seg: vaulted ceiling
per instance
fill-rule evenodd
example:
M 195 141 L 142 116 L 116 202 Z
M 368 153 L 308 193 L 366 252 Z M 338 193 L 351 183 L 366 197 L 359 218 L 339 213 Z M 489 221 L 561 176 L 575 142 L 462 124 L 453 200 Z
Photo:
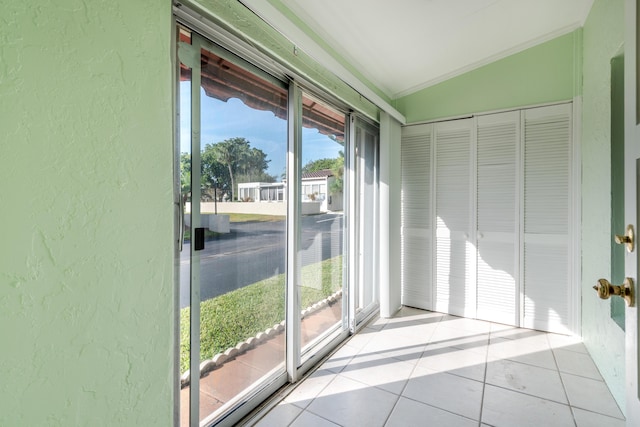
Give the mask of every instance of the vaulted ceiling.
M 569 32 L 583 25 L 594 0 L 303 0 L 241 0 L 256 13 L 294 42 L 298 42 L 301 34 L 309 36 L 300 46 L 322 62 L 320 51 L 332 50 L 388 96 L 395 98 L 411 93 Z

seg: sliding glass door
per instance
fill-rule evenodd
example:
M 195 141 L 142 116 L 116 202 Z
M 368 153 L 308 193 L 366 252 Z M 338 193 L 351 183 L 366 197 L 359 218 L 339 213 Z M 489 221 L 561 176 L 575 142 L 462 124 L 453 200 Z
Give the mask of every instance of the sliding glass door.
M 180 335 L 180 426 L 232 425 L 262 400 L 288 381 L 295 382 L 348 334 L 350 328 L 377 308 L 377 128 L 362 121 L 348 123 L 347 109 L 284 77 L 277 78 L 184 27 L 178 25 L 178 153 L 180 197 L 179 323 Z
M 181 309 L 181 425 L 209 424 L 236 407 L 263 384 L 284 373 L 285 349 L 285 318 L 286 200 L 269 201 L 269 193 L 283 192 L 287 148 L 287 90 L 284 84 L 260 72 L 196 35 L 182 29 L 179 53 L 181 62 L 179 87 L 181 123 L 180 148 L 181 180 L 184 204 L 185 239 L 183 244 L 180 281 Z
M 352 278 L 353 282 L 352 317 L 358 323 L 368 318 L 378 307 L 378 276 L 377 272 L 378 258 L 378 242 L 377 238 L 378 220 L 378 148 L 379 130 L 376 126 L 367 122 L 360 118 L 352 116 L 352 121 L 353 179 L 352 190 L 354 194 L 352 202 L 355 221 L 353 229 L 353 250 L 350 256 L 356 261 Z
M 300 251 L 301 265 L 300 280 L 297 285 L 301 301 L 300 340 L 302 359 L 319 342 L 334 331 L 346 329 L 343 289 L 345 284 L 344 250 L 345 240 L 344 190 L 343 186 L 345 166 L 345 114 L 305 92 L 302 96 L 302 127 L 301 150 L 302 168 L 299 176 L 301 191 L 300 227 L 301 231 Z

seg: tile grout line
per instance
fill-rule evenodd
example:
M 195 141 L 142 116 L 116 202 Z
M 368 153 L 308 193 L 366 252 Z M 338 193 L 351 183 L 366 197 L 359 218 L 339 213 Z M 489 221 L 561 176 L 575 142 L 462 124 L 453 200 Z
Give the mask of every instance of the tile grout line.
M 600 382 L 604 384 L 610 395 L 613 401 L 623 418 L 620 418 L 592 410 L 577 406 L 575 408 L 603 416 L 605 416 L 616 419 L 624 419 L 626 422 L 626 418 L 620 406 L 614 397 L 598 366 L 595 363 L 591 354 L 582 341 L 581 342 L 585 348 L 586 352 L 579 352 L 564 348 L 552 348 L 552 352 L 555 360 L 555 351 L 563 351 L 584 356 L 586 355 L 592 362 L 598 374 L 598 378 L 594 378 L 589 376 L 586 376 L 571 372 L 561 372 L 558 366 L 558 371 L 564 388 L 564 381 L 562 378 L 562 373 L 570 377 L 572 376 L 584 379 Z M 573 415 L 574 414 L 574 407 L 569 400 L 567 394 L 567 399 Z M 575 414 L 574 419 L 577 425 L 577 420 L 575 420 Z M 547 333 L 547 337 L 549 337 L 549 333 Z
M 416 369 L 418 362 L 424 354 L 425 350 L 423 349 L 418 360 L 413 366 L 406 382 L 400 391 L 398 395 L 395 403 L 392 409 L 387 416 L 382 426 L 384 426 L 388 423 L 389 419 L 398 405 L 401 397 L 403 397 L 403 394 Z M 425 349 L 428 342 L 433 334 L 433 330 L 430 335 L 425 341 Z M 379 332 L 383 330 L 388 326 L 388 322 Z M 441 319 L 441 316 L 438 322 L 439 323 Z M 433 329 L 437 329 L 437 326 Z
M 559 366 L 555 358 L 555 354 L 548 338 L 549 333 L 545 333 L 545 337 L 553 356 L 556 369 L 548 368 L 514 360 L 505 358 L 499 359 L 502 361 L 507 361 L 511 363 L 524 365 L 557 373 L 560 379 L 562 385 L 565 398 L 567 403 L 558 401 L 553 399 L 525 392 L 521 390 L 510 388 L 502 385 L 494 384 L 488 384 L 493 387 L 519 394 L 562 405 L 570 407 L 573 417 L 573 408 L 568 397 Z M 580 378 L 590 379 L 594 381 L 598 381 L 594 379 L 586 377 L 582 377 Z M 589 411 L 601 415 L 606 415 L 593 411 Z M 578 423 L 577 422 L 574 416 L 574 423 Z M 574 375 L 572 374 L 564 373 L 568 375 Z
M 332 351 L 315 367 L 311 369 L 297 381 L 295 386 L 281 399 L 278 405 L 284 402 L 288 396 L 294 392 L 297 388 L 302 386 L 306 380 L 310 378 L 315 373 L 341 349 L 347 346 L 349 340 L 356 334 L 354 334 L 339 345 Z M 334 377 L 333 379 L 323 386 L 311 400 L 293 420 L 287 425 L 290 426 L 306 411 L 323 419 L 334 424 L 333 422 L 311 411 L 308 411 L 308 408 L 327 387 L 332 383 L 342 370 L 339 372 L 334 372 L 328 369 Z M 352 356 L 343 369 L 360 353 L 361 349 Z M 299 406 L 292 403 L 295 406 Z
M 308 409 L 313 403 L 322 393 L 332 383 L 339 377 L 350 379 L 341 375 L 347 368 L 357 357 L 363 350 L 366 345 L 361 347 L 355 353 L 341 369 L 337 372 L 332 372 L 334 378 L 326 384 L 303 410 L 301 414 L 306 411 L 323 419 L 333 424 L 340 425 L 312 411 L 308 411 Z M 357 333 L 350 336 L 348 340 L 345 340 L 344 344 L 340 346 L 315 369 L 314 373 L 324 365 L 328 361 L 337 353 L 339 349 L 343 348 Z M 379 333 L 382 330 L 386 327 L 386 323 L 381 329 L 376 331 L 375 334 Z M 371 319 L 368 323 L 373 323 L 375 319 Z
M 557 361 L 555 349 L 552 345 L 549 339 L 549 334 L 546 332 L 545 337 L 551 351 L 558 376 L 562 385 L 566 400 L 572 416 L 574 424 L 577 427 L 577 421 L 575 415 L 574 409 L 569 398 L 564 381 L 563 377 L 562 377 L 558 362 Z
M 571 406 L 571 405 L 551 399 L 532 394 L 526 393 L 520 390 L 515 389 L 500 385 L 492 384 L 487 384 L 494 388 L 499 389 L 517 394 L 528 397 L 533 398 L 547 402 L 553 403 L 564 406 Z M 601 415 L 606 415 L 604 414 L 597 413 Z M 591 412 L 598 413 L 593 411 L 588 411 Z M 583 409 L 582 407 L 577 409 Z
M 400 396 L 403 397 L 407 400 L 418 403 L 422 405 L 437 409 L 437 410 L 448 413 L 467 420 L 474 421 L 478 421 L 474 419 L 469 417 L 470 416 L 460 414 L 449 409 L 447 409 L 428 403 L 405 396 Z
M 613 420 L 622 421 L 626 421 L 626 418 L 619 418 L 615 416 L 610 415 L 601 413 L 596 411 L 580 407 L 575 407 L 575 409 L 579 409 L 579 410 L 603 417 L 609 418 Z
M 384 426 L 388 423 L 389 419 L 395 410 L 398 405 L 399 401 L 402 396 L 402 392 L 395 397 L 397 397 L 395 402 L 391 410 L 385 419 L 383 426 Z M 406 388 L 406 383 L 405 386 Z
M 445 316 L 441 316 L 437 323 L 436 321 L 436 326 L 426 340 L 425 345 L 425 350 L 423 350 L 420 357 L 413 367 L 408 379 L 401 391 L 391 412 L 390 412 L 383 425 L 384 427 L 388 422 L 390 417 L 393 412 L 398 404 L 401 397 L 403 397 L 408 400 L 428 406 L 466 419 L 472 420 L 472 419 L 458 413 L 429 404 L 403 395 L 413 374 L 418 367 L 418 363 L 424 354 L 431 338 L 434 334 L 438 327 L 438 325 L 442 320 Z
M 382 422 L 383 426 L 388 425 L 394 413 L 399 407 L 400 398 L 404 398 L 410 401 L 416 402 L 466 419 L 471 421 L 475 421 L 474 419 L 446 409 L 404 396 L 410 381 L 418 369 L 418 364 L 424 360 L 429 361 L 428 349 L 435 334 L 443 328 L 450 329 L 448 326 L 443 326 L 445 316 L 439 316 L 437 321 L 433 322 L 435 327 L 427 329 L 421 339 L 416 341 L 416 345 L 423 345 L 423 349 L 419 352 L 412 352 L 412 357 L 418 356 L 414 365 L 410 368 L 408 378 L 401 388 L 398 393 L 391 392 L 379 386 L 371 386 L 359 380 L 343 376 L 342 372 L 350 367 L 353 367 L 356 363 L 358 355 L 363 355 L 365 346 L 360 346 L 354 354 L 342 368 L 340 372 L 336 372 L 329 370 L 333 378 L 326 384 L 321 389 L 310 401 L 308 405 L 304 408 L 286 425 L 289 427 L 299 421 L 305 411 L 309 413 L 308 415 L 313 415 L 334 425 L 344 427 L 343 425 L 330 420 L 326 418 L 322 415 L 308 409 L 313 402 L 320 398 L 323 392 L 337 377 L 341 377 L 396 395 L 394 403 L 384 419 L 377 419 Z M 566 403 L 547 398 L 502 386 L 493 384 L 488 384 L 488 365 L 490 362 L 487 355 L 491 352 L 491 344 L 493 336 L 500 338 L 500 331 L 493 330 L 494 323 L 490 322 L 492 327 L 488 331 L 487 345 L 484 354 L 484 371 L 482 380 L 475 380 L 471 378 L 445 371 L 451 375 L 479 382 L 482 382 L 481 405 L 479 413 L 479 418 L 477 422 L 478 427 L 491 424 L 483 424 L 484 400 L 486 397 L 486 389 L 487 385 L 511 392 L 545 401 L 551 402 L 569 407 L 574 426 L 578 426 L 577 415 L 575 411 L 579 409 L 614 420 L 620 420 L 620 418 L 580 407 L 574 407 L 569 399 L 567 387 L 563 378 L 563 374 L 570 375 L 594 381 L 605 382 L 589 377 L 584 377 L 578 374 L 565 373 L 560 370 L 558 360 L 562 360 L 561 355 L 558 351 L 567 351 L 578 354 L 584 354 L 583 352 L 568 350 L 552 346 L 551 334 L 545 333 L 544 340 L 551 351 L 555 368 L 540 366 L 515 360 L 506 359 L 500 359 L 517 364 L 530 366 L 547 371 L 555 371 L 559 377 Z M 381 329 L 375 329 L 374 336 L 379 334 L 383 331 L 393 329 L 393 326 L 387 321 Z M 416 326 L 423 327 L 429 322 L 430 317 L 426 319 L 420 319 Z M 398 361 L 407 362 L 403 359 L 389 356 L 390 358 Z M 330 357 L 321 362 L 324 363 L 328 361 Z M 458 350 L 466 350 L 463 346 Z M 333 356 L 338 350 L 336 349 L 331 356 Z M 320 364 L 315 368 L 321 368 Z M 389 397 L 389 403 L 393 398 Z M 313 368 L 313 373 L 317 370 Z M 376 350 L 374 353 L 379 354 Z M 586 354 L 590 357 L 590 353 Z M 300 385 L 305 381 L 303 380 Z
M 307 409 L 319 396 L 338 376 L 366 385 L 370 387 L 369 385 L 360 381 L 345 377 L 341 375 L 359 354 L 363 351 L 364 347 L 362 347 L 355 353 L 347 363 L 339 372 L 333 373 L 334 377 L 332 380 L 327 383 L 311 401 L 293 421 L 288 425 L 290 426 L 306 411 L 323 419 L 333 424 L 339 425 L 321 415 Z M 386 422 L 398 403 L 400 396 L 399 394 L 396 402 L 393 407 L 387 418 Z M 375 330 L 375 334 L 379 333 L 387 327 L 388 322 L 379 330 Z M 330 360 L 331 356 L 323 362 L 325 363 Z M 372 387 L 385 391 L 387 391 L 375 386 Z M 337 353 L 337 349 L 334 353 Z M 345 425 L 340 427 L 346 427 Z
M 490 326 L 488 340 L 485 353 L 485 363 L 484 370 L 483 385 L 481 399 L 480 412 L 479 416 L 478 425 L 480 427 L 482 426 L 483 411 L 485 394 L 487 382 L 488 360 L 488 355 L 491 344 L 491 339 L 493 332 L 493 322 Z

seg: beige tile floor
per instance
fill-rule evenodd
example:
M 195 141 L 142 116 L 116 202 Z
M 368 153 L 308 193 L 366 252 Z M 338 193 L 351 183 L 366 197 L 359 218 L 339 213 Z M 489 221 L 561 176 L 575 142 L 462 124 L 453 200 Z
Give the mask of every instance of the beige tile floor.
M 583 344 L 575 338 L 528 330 L 408 308 L 403 308 L 393 319 L 377 319 L 353 337 L 275 407 L 254 424 L 260 427 L 280 426 L 364 426 L 368 427 L 385 426 L 534 426 L 623 427 L 626 421 Z

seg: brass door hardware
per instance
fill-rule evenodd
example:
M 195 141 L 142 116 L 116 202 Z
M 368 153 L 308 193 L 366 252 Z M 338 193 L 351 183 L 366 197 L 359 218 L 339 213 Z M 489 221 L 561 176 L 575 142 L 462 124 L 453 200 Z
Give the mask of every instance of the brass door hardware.
M 634 231 L 633 227 L 630 223 L 626 229 L 625 235 L 615 235 L 614 239 L 617 244 L 622 244 L 626 245 L 627 250 L 629 253 L 634 251 Z
M 623 298 L 629 307 L 635 306 L 635 296 L 633 279 L 627 277 L 622 285 L 612 285 L 607 279 L 599 279 L 597 284 L 593 287 L 601 299 L 608 299 L 612 295 L 617 295 Z

